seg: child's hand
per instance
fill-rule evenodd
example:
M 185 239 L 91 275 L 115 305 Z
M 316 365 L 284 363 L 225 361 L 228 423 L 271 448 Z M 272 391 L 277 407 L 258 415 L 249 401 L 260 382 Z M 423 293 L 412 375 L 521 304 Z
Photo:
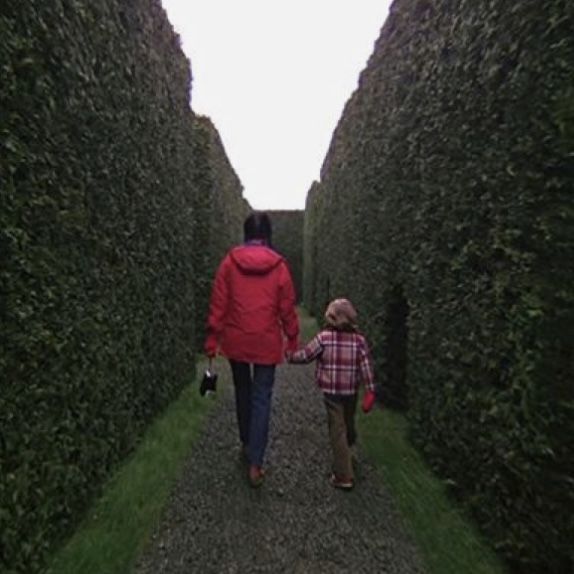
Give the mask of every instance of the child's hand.
M 290 353 L 292 355 L 298 348 L 299 347 L 298 342 L 298 338 L 296 337 L 287 340 L 286 349 L 286 353 Z
M 284 354 L 284 357 L 287 362 L 291 362 L 292 357 L 293 353 L 291 350 L 286 350 Z
M 367 413 L 371 411 L 374 405 L 376 398 L 376 394 L 372 391 L 368 391 L 364 394 L 361 406 L 364 413 Z

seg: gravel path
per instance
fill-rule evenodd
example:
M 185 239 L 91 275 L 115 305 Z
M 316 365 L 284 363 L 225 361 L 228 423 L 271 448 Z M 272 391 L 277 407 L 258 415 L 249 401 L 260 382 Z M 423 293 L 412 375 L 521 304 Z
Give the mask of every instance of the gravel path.
M 250 489 L 246 476 L 246 467 L 240 458 L 229 369 L 221 362 L 218 406 L 210 416 L 203 433 L 193 450 L 160 521 L 135 570 L 139 574 L 181 573 L 222 574 L 289 573 L 331 574 L 356 573 L 424 573 L 414 546 L 406 535 L 394 505 L 379 476 L 358 451 L 357 487 L 351 492 L 336 491 L 328 483 L 330 455 L 325 416 L 321 395 L 312 382 L 312 366 L 281 366 L 277 372 L 269 443 L 267 451 L 267 474 L 265 484 L 259 489 Z

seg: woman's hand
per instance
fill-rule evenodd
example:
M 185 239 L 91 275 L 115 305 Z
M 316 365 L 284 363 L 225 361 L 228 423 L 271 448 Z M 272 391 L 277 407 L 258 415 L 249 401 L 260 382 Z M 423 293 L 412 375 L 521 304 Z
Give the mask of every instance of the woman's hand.
M 218 344 L 217 339 L 214 335 L 209 335 L 206 340 L 204 346 L 204 351 L 206 356 L 211 359 L 217 355 Z

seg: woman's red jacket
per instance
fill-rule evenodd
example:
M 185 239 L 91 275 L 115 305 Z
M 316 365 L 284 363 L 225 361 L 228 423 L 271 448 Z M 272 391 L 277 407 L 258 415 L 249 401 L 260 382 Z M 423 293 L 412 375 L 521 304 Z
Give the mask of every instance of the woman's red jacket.
M 282 362 L 285 350 L 297 350 L 299 327 L 295 306 L 295 292 L 287 263 L 281 255 L 264 245 L 243 245 L 232 249 L 224 258 L 217 271 L 212 291 L 207 328 L 208 335 L 205 344 L 205 352 L 210 356 L 215 355 L 219 346 L 222 354 L 231 360 L 260 364 L 277 364 Z

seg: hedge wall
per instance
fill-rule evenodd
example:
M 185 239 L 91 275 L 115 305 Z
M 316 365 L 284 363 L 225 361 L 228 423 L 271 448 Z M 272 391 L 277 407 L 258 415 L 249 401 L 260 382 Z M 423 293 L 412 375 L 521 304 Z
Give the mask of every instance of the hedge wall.
M 573 390 L 574 324 L 574 214 L 572 187 L 574 169 L 574 6 L 567 0 L 507 2 L 460 0 L 396 0 L 366 67 L 336 129 L 320 178 L 308 195 L 305 226 L 305 304 L 318 314 L 331 297 L 346 295 L 355 302 L 375 352 L 378 376 L 386 385 L 387 403 L 409 409 L 414 439 L 433 466 L 461 498 L 498 549 L 519 572 L 569 572 L 573 566 L 574 512 Z
M 70 529 L 116 463 L 132 448 L 146 425 L 194 374 L 194 294 L 199 255 L 212 247 L 212 236 L 197 250 L 203 220 L 197 172 L 201 163 L 197 127 L 189 106 L 190 68 L 159 1 L 82 0 L 3 0 L 0 19 L 0 381 L 0 571 L 32 573 L 40 569 L 48 550 Z M 235 222 L 237 198 L 222 217 Z M 223 209 L 227 204 L 218 197 L 216 205 Z M 233 235 L 230 222 L 225 238 Z
M 230 246 L 239 243 L 243 240 L 243 223 L 250 210 L 249 203 L 242 197 L 242 185 L 227 156 L 219 134 L 209 118 L 196 115 L 194 143 L 196 147 L 194 154 L 195 165 L 194 186 L 196 193 L 197 208 L 202 215 L 195 224 L 196 243 L 199 247 L 194 255 L 196 259 L 196 344 L 198 349 L 202 348 L 205 337 L 205 330 L 209 300 L 215 272 L 222 258 Z
M 271 219 L 272 223 L 273 235 L 272 240 L 274 248 L 284 256 L 288 262 L 295 287 L 298 301 L 302 300 L 303 249 L 303 236 L 304 214 L 303 210 L 272 210 L 267 212 Z

